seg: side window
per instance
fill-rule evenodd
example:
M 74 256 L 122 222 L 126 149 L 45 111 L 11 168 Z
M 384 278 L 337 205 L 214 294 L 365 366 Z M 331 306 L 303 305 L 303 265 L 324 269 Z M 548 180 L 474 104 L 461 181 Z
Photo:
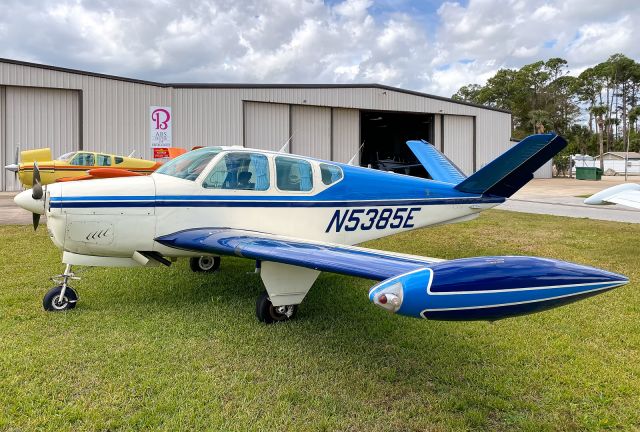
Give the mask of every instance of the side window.
M 343 178 L 343 174 L 341 169 L 338 166 L 321 163 L 320 166 L 322 182 L 326 185 L 330 185 L 338 181 Z
M 261 154 L 253 153 L 229 153 L 214 167 L 203 183 L 203 187 L 207 188 L 216 189 L 248 190 L 261 191 L 267 190 L 270 184 L 269 177 L 269 166 L 267 157 Z
M 121 164 L 124 160 L 122 157 L 116 156 L 114 157 L 116 166 L 117 164 Z
M 111 156 L 102 154 L 98 154 L 97 157 L 97 165 L 100 166 L 111 166 Z
M 279 156 L 275 158 L 276 165 L 277 183 L 278 189 L 285 191 L 309 191 L 313 188 L 312 171 L 311 165 L 309 162 L 299 159 Z
M 94 166 L 95 162 L 94 154 L 90 153 L 88 153 L 78 152 L 73 158 L 70 162 L 71 165 L 86 166 Z

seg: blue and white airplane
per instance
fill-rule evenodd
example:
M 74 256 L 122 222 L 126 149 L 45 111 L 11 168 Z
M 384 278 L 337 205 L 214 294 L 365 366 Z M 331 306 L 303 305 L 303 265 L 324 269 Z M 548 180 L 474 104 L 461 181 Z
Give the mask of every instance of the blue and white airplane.
M 291 319 L 321 271 L 351 275 L 379 281 L 369 292 L 370 302 L 391 312 L 421 318 L 449 320 L 492 320 L 539 311 L 597 294 L 627 283 L 627 277 L 599 269 L 551 259 L 525 256 L 496 256 L 444 260 L 355 247 L 358 243 L 426 226 L 472 220 L 482 211 L 500 204 L 531 179 L 534 171 L 567 145 L 565 139 L 553 134 L 531 135 L 470 177 L 466 177 L 442 154 L 425 141 L 411 141 L 407 143 L 433 179 L 424 179 L 288 154 L 237 147 L 207 147 L 189 152 L 167 163 L 150 176 L 72 182 L 48 185 L 45 190 L 34 177 L 34 188 L 16 195 L 16 204 L 33 212 L 35 227 L 41 214 L 46 214 L 49 237 L 63 253 L 62 260 L 67 266 L 58 286 L 49 291 L 42 302 L 46 310 L 57 311 L 75 308 L 78 294 L 67 284 L 74 276 L 70 266 L 135 266 L 168 265 L 178 257 L 191 257 L 192 270 L 217 270 L 222 254 L 255 260 L 266 290 L 257 300 L 256 313 L 258 320 L 269 323 Z

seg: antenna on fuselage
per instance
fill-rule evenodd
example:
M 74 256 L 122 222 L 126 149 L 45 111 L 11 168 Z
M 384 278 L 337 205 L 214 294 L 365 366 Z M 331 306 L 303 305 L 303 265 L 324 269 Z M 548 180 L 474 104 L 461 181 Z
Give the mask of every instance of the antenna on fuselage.
M 359 155 L 365 143 L 365 141 L 363 141 L 357 152 L 353 155 L 353 157 L 349 160 L 348 165 L 354 165 L 355 160 Z
M 278 152 L 282 154 L 289 144 L 291 140 L 293 135 L 291 135 L 283 145 Z
M 134 153 L 135 155 L 136 150 L 135 149 L 126 157 L 133 157 Z

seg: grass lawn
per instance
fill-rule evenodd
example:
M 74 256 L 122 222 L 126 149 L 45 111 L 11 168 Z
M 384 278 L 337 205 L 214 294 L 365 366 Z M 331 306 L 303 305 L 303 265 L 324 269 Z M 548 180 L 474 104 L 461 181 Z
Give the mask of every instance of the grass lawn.
M 255 298 L 263 289 L 250 261 L 223 257 L 221 272 L 210 275 L 193 274 L 184 260 L 169 268 L 135 269 L 87 269 L 75 285 L 81 297 L 77 309 L 68 313 L 44 313 L 40 299 L 51 285 L 47 277 L 61 272 L 60 255 L 41 228 L 35 236 L 29 226 L 0 226 L 0 257 L 4 277 L 0 294 L 0 430 L 98 430 L 139 429 L 419 431 L 428 430 L 557 430 L 639 429 L 640 421 L 640 225 L 494 211 L 487 212 L 474 222 L 419 230 L 368 243 L 370 247 L 448 258 L 495 254 L 529 254 L 564 259 L 626 274 L 633 282 L 622 288 L 548 312 L 491 323 L 482 322 L 460 323 L 428 321 L 391 315 L 368 303 L 367 293 L 372 281 L 322 273 L 302 306 L 296 321 L 265 327 L 254 318 Z

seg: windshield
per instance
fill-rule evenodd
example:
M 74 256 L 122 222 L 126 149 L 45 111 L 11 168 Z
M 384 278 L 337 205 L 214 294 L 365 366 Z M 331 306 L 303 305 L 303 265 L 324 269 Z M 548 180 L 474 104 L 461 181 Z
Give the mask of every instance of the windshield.
M 68 161 L 77 153 L 75 152 L 70 152 L 66 153 L 57 158 L 57 160 L 64 161 Z
M 156 170 L 155 173 L 167 175 L 183 179 L 194 181 L 207 165 L 223 149 L 215 147 L 206 147 L 200 149 L 188 152 L 166 163 Z

